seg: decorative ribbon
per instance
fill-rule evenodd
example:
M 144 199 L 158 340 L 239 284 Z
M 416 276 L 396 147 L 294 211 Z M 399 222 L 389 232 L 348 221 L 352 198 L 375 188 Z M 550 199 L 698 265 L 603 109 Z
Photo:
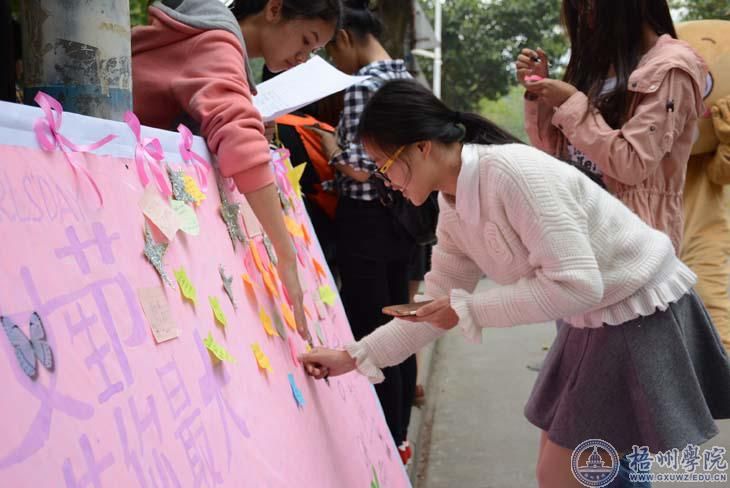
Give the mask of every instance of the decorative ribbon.
M 99 200 L 100 206 L 103 206 L 103 198 L 97 184 L 87 169 L 72 157 L 72 153 L 79 152 L 89 152 L 95 150 L 113 140 L 116 136 L 111 134 L 92 144 L 78 145 L 73 143 L 60 133 L 63 110 L 61 105 L 57 100 L 43 92 L 38 91 L 34 99 L 44 113 L 44 117 L 37 119 L 33 126 L 34 131 L 39 144 L 43 150 L 50 151 L 58 149 L 65 155 L 66 160 L 76 176 L 80 172 L 85 176 L 93 188 Z
M 145 166 L 149 167 L 160 191 L 165 200 L 172 195 L 172 191 L 167 180 L 163 163 L 164 155 L 160 141 L 156 138 L 141 137 L 141 126 L 139 121 L 135 114 L 128 110 L 123 118 L 132 131 L 135 136 L 137 142 L 135 150 L 135 157 L 136 167 L 139 179 L 143 187 L 147 186 L 149 182 L 149 178 Z
M 207 192 L 208 180 L 207 175 L 210 169 L 208 163 L 205 158 L 204 158 L 192 150 L 193 136 L 192 132 L 183 124 L 179 124 L 177 129 L 181 136 L 179 144 L 179 151 L 184 162 L 192 164 L 196 172 L 202 192 Z

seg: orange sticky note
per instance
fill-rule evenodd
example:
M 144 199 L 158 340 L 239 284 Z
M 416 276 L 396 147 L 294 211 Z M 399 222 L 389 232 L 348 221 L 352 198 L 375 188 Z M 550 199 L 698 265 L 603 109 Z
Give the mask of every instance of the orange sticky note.
M 305 224 L 301 224 L 304 240 L 308 246 L 309 245 L 311 244 L 311 237 L 308 230 L 306 225 Z
M 269 336 L 274 336 L 279 337 L 278 332 L 273 328 L 272 324 L 272 320 L 263 308 L 260 308 L 259 313 L 260 319 L 265 330 Z
M 252 280 L 250 276 L 246 273 L 245 272 L 242 276 L 242 277 L 244 284 L 252 290 L 256 289 L 255 288 L 254 282 Z
M 250 250 L 256 267 L 262 274 L 265 270 L 260 257 L 257 246 L 253 239 L 248 240 Z
M 271 277 L 271 272 L 264 270 L 262 273 L 265 286 L 270 295 L 274 298 L 278 298 L 279 294 L 278 290 Z
M 313 320 L 312 314 L 306 305 L 303 305 L 304 312 L 306 316 L 309 320 Z
M 273 279 L 274 279 L 274 283 L 276 283 L 280 282 L 280 280 L 277 269 L 276 268 L 273 264 L 274 263 L 270 263 L 269 266 L 269 270 Z
M 316 274 L 321 277 L 325 279 L 327 278 L 327 274 L 323 267 L 320 263 L 316 258 L 312 257 L 312 261 Z
M 261 349 L 258 343 L 253 343 L 251 347 L 259 368 L 273 374 L 273 370 L 270 363 L 269 359 L 266 355 Z
M 286 323 L 293 331 L 297 331 L 294 315 L 290 307 L 286 302 L 282 302 L 280 307 L 282 312 L 283 317 Z

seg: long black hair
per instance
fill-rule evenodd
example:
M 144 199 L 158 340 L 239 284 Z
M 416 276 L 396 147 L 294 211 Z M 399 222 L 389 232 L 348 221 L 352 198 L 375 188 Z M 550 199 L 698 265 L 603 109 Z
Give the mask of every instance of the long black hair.
M 319 19 L 329 22 L 335 22 L 339 26 L 342 13 L 342 7 L 341 0 L 282 0 L 282 17 L 287 20 L 294 19 Z M 267 4 L 269 0 L 235 0 L 230 8 L 236 19 L 241 20 L 246 17 L 256 14 L 262 11 Z
M 631 73 L 636 67 L 642 55 L 643 28 L 646 23 L 659 35 L 667 34 L 677 37 L 666 0 L 563 0 L 562 7 L 563 23 L 569 35 L 571 47 L 571 56 L 563 79 L 586 94 L 594 106 L 598 108 L 609 125 L 616 129 L 623 123 L 629 108 L 628 80 Z M 614 90 L 604 97 L 600 94 L 611 67 L 615 70 L 617 83 Z
M 428 89 L 415 80 L 393 80 L 386 83 L 371 97 L 360 118 L 359 127 L 359 137 L 365 143 L 369 143 L 384 151 L 393 152 L 401 146 L 427 140 L 449 143 L 458 142 L 481 144 L 496 144 L 521 143 L 516 137 L 480 115 L 451 110 Z
M 378 39 L 381 35 L 383 28 L 382 22 L 374 12 L 370 10 L 369 6 L 370 2 L 367 0 L 343 0 L 343 12 L 341 24 L 341 28 L 353 34 L 356 39 L 363 40 L 369 33 Z

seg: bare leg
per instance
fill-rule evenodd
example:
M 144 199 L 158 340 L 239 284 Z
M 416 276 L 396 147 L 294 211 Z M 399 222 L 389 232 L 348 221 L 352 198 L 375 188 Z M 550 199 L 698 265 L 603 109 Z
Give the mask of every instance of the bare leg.
M 541 441 L 542 445 L 537 468 L 537 474 L 538 484 L 540 488 L 581 488 L 583 487 L 574 476 L 571 470 L 571 462 L 572 450 L 558 446 L 548 439 L 544 432 Z

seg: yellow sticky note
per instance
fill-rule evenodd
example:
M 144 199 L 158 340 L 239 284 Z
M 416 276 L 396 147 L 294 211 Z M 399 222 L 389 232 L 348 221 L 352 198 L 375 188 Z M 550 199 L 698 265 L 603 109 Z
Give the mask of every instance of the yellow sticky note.
M 286 215 L 284 215 L 284 219 L 286 227 L 291 236 L 303 238 L 304 236 L 301 225 L 297 221 Z
M 279 294 L 278 290 L 273 280 L 269 271 L 264 270 L 262 274 L 265 286 L 272 298 L 278 298 Z
M 296 321 L 293 312 L 290 307 L 286 302 L 282 302 L 280 307 L 282 312 L 283 317 L 286 323 L 293 331 L 297 331 L 296 325 Z
M 311 352 L 312 348 L 307 341 L 306 343 L 305 341 L 305 348 L 306 352 Z
M 263 326 L 266 332 L 269 336 L 273 336 L 280 337 L 277 331 L 273 327 L 272 320 L 263 308 L 260 308 L 259 312 L 259 316 Z
M 209 332 L 208 336 L 203 340 L 205 346 L 218 360 L 222 361 L 231 362 L 235 362 L 235 358 L 222 346 L 213 339 L 212 332 Z
M 298 196 L 301 195 L 301 188 L 300 181 L 306 167 L 306 163 L 298 165 L 291 169 L 286 174 L 290 182 L 295 194 Z
M 176 200 L 171 200 L 170 202 L 172 208 L 177 215 L 177 219 L 181 230 L 187 234 L 196 236 L 200 234 L 200 226 L 197 215 L 193 209 L 184 202 Z
M 336 298 L 336 294 L 329 285 L 324 285 L 319 287 L 319 294 L 322 301 L 327 305 L 332 306 L 335 302 Z
M 195 201 L 195 204 L 199 206 L 206 197 L 199 187 L 197 181 L 191 176 L 187 174 L 183 176 L 184 187 L 187 193 L 191 195 Z
M 270 373 L 274 373 L 270 363 L 269 359 L 266 355 L 261 349 L 258 343 L 251 344 L 251 347 L 254 355 L 258 365 L 261 369 L 265 370 Z
M 248 240 L 249 247 L 256 267 L 262 274 L 265 270 L 260 257 L 257 246 L 253 239 Z
M 213 311 L 216 320 L 224 327 L 227 325 L 227 320 L 218 300 L 217 297 L 209 296 L 209 302 Z
M 186 299 L 190 300 L 193 304 L 197 305 L 196 301 L 197 299 L 197 293 L 195 288 L 193 284 L 190 280 L 184 268 L 181 268 L 173 272 L 181 292 Z

